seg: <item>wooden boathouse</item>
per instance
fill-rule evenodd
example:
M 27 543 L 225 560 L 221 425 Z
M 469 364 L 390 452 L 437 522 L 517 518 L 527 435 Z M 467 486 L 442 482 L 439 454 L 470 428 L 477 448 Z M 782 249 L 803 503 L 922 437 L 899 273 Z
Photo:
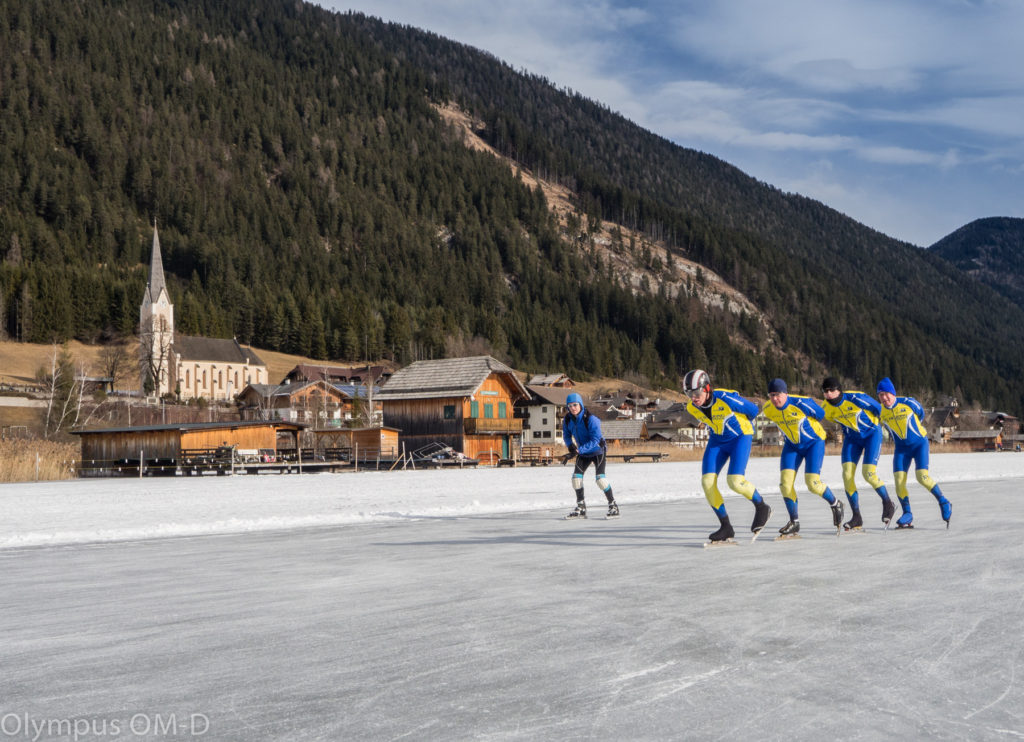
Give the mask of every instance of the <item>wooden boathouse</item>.
M 293 456 L 298 449 L 298 434 L 308 426 L 301 423 L 275 421 L 189 423 L 71 431 L 81 437 L 81 452 L 80 477 L 155 474 L 189 474 L 210 471 L 225 473 L 240 461 L 239 452 L 246 452 L 247 462 L 255 465 L 283 463 L 281 449 L 287 449 Z

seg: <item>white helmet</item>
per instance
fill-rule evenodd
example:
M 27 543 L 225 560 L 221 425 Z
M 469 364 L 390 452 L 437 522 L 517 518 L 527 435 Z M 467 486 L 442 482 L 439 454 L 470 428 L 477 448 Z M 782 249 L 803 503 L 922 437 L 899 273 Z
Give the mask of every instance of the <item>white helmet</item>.
M 702 389 L 711 394 L 711 383 L 708 373 L 700 369 L 695 369 L 688 372 L 684 378 L 682 385 L 684 393 L 691 398 L 698 396 Z

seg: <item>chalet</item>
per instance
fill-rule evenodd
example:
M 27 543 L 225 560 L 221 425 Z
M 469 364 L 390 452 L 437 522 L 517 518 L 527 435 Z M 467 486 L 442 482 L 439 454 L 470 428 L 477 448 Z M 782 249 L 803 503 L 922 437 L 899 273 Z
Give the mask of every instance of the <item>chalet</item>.
M 527 384 L 528 387 L 546 387 L 572 389 L 576 386 L 575 382 L 565 374 L 558 373 L 554 374 L 536 374 L 531 376 Z
M 282 383 L 298 383 L 323 380 L 333 384 L 344 385 L 363 385 L 371 382 L 376 384 L 381 382 L 389 377 L 391 372 L 387 367 L 380 365 L 371 366 L 367 365 L 352 367 L 315 364 L 298 364 L 286 376 Z
M 986 450 L 1001 450 L 1003 446 L 1003 437 L 1002 430 L 998 429 L 984 429 L 982 430 L 956 430 L 950 436 L 950 442 L 966 444 L 973 450 L 983 451 Z
M 635 445 L 648 439 L 648 434 L 646 422 L 642 420 L 615 420 L 602 423 L 602 434 L 609 446 L 614 445 L 622 446 Z
M 955 405 L 952 406 L 933 408 L 926 412 L 922 423 L 928 432 L 928 436 L 932 441 L 942 443 L 950 441 L 952 433 L 959 427 L 959 408 Z
M 351 419 L 354 407 L 353 398 L 334 385 L 322 380 L 302 383 L 274 385 L 250 384 L 238 395 L 237 401 L 241 418 L 245 420 L 280 420 L 306 423 L 318 427 L 339 426 L 346 420 Z
M 523 422 L 522 444 L 557 443 L 562 440 L 561 422 L 565 412 L 565 401 L 572 388 L 535 385 L 526 386 L 531 396 L 516 403 L 516 416 L 522 418 Z
M 140 307 L 140 362 L 142 390 L 158 396 L 173 394 L 182 399 L 204 398 L 212 400 L 230 400 L 248 384 L 262 384 L 268 381 L 267 367 L 255 352 L 234 340 L 186 336 L 174 330 L 174 307 L 170 300 L 164 276 L 159 238 L 154 224 L 149 280 Z
M 376 399 L 382 404 L 384 425 L 399 429 L 399 439 L 406 452 L 412 453 L 438 442 L 472 458 L 508 459 L 519 441 L 522 431 L 522 420 L 513 416 L 515 402 L 529 397 L 529 392 L 511 368 L 488 355 L 416 362 L 394 373 L 378 394 Z

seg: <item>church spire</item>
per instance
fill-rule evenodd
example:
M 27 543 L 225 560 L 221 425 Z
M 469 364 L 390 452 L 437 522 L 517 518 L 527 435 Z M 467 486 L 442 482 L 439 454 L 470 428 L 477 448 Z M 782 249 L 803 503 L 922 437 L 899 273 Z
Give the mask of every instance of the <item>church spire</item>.
M 148 298 L 151 303 L 155 303 L 158 299 L 161 291 L 166 291 L 166 287 L 162 263 L 161 249 L 158 235 L 156 221 L 154 220 L 154 226 L 149 283 L 147 288 Z

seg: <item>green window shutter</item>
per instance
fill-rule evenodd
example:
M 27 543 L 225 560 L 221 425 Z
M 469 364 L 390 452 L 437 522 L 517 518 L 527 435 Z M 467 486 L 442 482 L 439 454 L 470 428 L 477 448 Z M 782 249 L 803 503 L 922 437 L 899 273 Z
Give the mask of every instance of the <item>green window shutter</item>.
M 476 400 L 471 400 L 471 412 L 470 414 L 471 418 L 479 418 L 479 402 Z
M 507 402 L 499 402 L 498 411 L 498 417 L 501 419 L 505 419 L 507 416 Z

